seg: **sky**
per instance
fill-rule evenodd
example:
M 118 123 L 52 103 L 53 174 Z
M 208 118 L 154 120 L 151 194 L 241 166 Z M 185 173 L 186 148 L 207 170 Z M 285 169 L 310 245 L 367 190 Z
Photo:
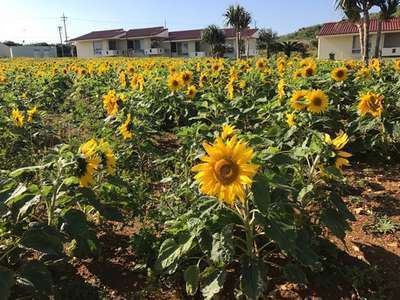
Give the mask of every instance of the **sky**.
M 303 27 L 341 19 L 343 14 L 335 10 L 334 0 L 289 0 L 284 1 L 268 0 L 142 0 L 69 0 L 65 1 L 53 0 L 0 0 L 0 41 L 10 40 L 27 43 L 38 42 L 56 43 L 60 41 L 58 26 L 62 26 L 61 17 L 64 13 L 67 18 L 66 25 L 68 38 L 73 38 L 92 31 L 121 28 L 126 29 L 160 26 L 166 24 L 169 31 L 202 28 L 213 23 L 223 28 L 224 24 L 223 13 L 230 4 L 241 4 L 250 12 L 253 18 L 252 26 L 256 25 L 259 28 L 271 28 L 279 34 L 286 34 Z M 63 27 L 62 38 L 65 39 Z

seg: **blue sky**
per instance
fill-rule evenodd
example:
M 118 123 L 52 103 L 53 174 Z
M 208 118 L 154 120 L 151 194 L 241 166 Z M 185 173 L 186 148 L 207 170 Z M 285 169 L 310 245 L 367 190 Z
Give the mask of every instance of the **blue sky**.
M 210 24 L 223 25 L 223 12 L 229 5 L 238 3 L 244 6 L 252 15 L 254 20 L 259 28 L 271 28 L 281 34 L 292 32 L 301 27 L 340 19 L 342 14 L 334 10 L 334 0 L 288 0 L 284 1 L 268 0 L 244 0 L 240 1 L 230 0 L 122 0 L 69 0 L 65 1 L 53 0 L 0 0 L 0 19 L 3 23 L 0 27 L 0 41 L 9 40 L 31 42 L 45 41 L 50 42 L 58 42 L 59 38 L 57 26 L 61 25 L 61 16 L 63 11 L 68 18 L 67 23 L 68 38 L 75 37 L 96 30 L 119 28 L 128 29 L 164 25 L 165 20 L 169 30 L 201 28 Z

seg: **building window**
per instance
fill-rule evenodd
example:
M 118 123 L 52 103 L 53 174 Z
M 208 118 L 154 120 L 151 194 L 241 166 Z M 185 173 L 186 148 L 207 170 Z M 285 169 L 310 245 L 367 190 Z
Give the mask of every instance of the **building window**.
M 141 44 L 140 40 L 136 40 L 132 41 L 134 42 L 134 50 L 141 50 Z
M 132 40 L 128 40 L 127 43 L 127 48 L 130 49 L 134 49 L 134 44 Z
M 93 44 L 94 54 L 97 55 L 101 55 L 102 53 L 102 41 L 94 41 Z
M 400 47 L 400 33 L 385 33 L 384 36 L 384 43 L 383 48 L 395 48 Z
M 177 43 L 175 42 L 171 42 L 171 51 L 172 53 L 176 53 L 177 51 Z
M 188 55 L 189 53 L 188 47 L 188 43 L 187 42 L 183 42 L 182 45 L 182 55 Z
M 361 52 L 360 43 L 360 39 L 358 35 L 354 36 L 353 35 L 352 48 L 352 52 L 353 54 L 357 54 Z
M 109 40 L 108 42 L 109 46 L 109 50 L 117 50 L 117 41 L 115 40 Z
M 201 48 L 200 41 L 195 41 L 195 52 L 201 52 Z

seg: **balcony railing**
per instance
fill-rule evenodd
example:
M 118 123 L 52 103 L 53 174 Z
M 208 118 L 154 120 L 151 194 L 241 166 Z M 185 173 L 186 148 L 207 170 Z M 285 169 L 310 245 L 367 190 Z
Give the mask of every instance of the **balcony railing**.
M 144 52 L 145 55 L 160 55 L 164 54 L 164 49 L 162 48 L 147 48 L 149 49 L 145 49 Z
M 95 55 L 98 56 L 119 56 L 123 54 L 123 51 L 121 50 L 106 50 L 98 49 L 96 50 L 95 51 Z
M 206 55 L 206 53 L 202 51 L 198 51 L 194 52 L 191 52 L 190 56 L 193 57 L 205 57 Z
M 392 57 L 396 56 L 400 56 L 400 47 L 394 47 L 390 48 L 382 48 L 382 56 L 387 57 L 393 56 Z

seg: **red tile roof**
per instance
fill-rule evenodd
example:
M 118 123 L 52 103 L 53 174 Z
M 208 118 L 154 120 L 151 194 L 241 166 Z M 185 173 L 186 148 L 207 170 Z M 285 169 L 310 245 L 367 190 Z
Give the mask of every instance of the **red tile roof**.
M 125 36 L 124 37 L 128 38 L 149 37 L 160 34 L 161 33 L 167 30 L 166 28 L 162 27 L 154 27 L 150 28 L 146 28 L 136 29 L 132 29 L 127 31 Z
M 201 39 L 202 29 L 197 29 L 193 30 L 189 30 L 179 31 L 169 32 L 169 40 L 188 40 Z
M 195 29 L 193 30 L 189 30 L 179 31 L 169 32 L 169 40 L 190 40 L 201 39 L 201 36 L 203 29 Z M 242 33 L 242 37 L 249 37 L 253 35 L 253 34 L 257 32 L 257 29 L 253 29 L 247 28 L 249 29 L 245 29 Z M 235 33 L 234 29 L 228 28 L 227 29 L 223 29 L 226 38 L 231 38 L 235 37 Z
M 89 33 L 70 40 L 69 41 L 89 40 L 98 39 L 103 39 L 112 38 L 120 35 L 125 33 L 126 32 L 122 29 L 113 29 L 111 30 L 93 31 Z
M 341 22 L 324 23 L 318 35 L 319 36 L 339 35 L 342 34 L 351 34 L 358 33 L 358 30 L 356 26 L 348 21 L 339 21 Z M 400 17 L 396 17 L 398 18 L 393 18 L 382 22 L 382 32 L 400 31 Z M 376 32 L 377 30 L 378 23 L 377 19 L 372 19 L 370 22 L 370 32 Z

